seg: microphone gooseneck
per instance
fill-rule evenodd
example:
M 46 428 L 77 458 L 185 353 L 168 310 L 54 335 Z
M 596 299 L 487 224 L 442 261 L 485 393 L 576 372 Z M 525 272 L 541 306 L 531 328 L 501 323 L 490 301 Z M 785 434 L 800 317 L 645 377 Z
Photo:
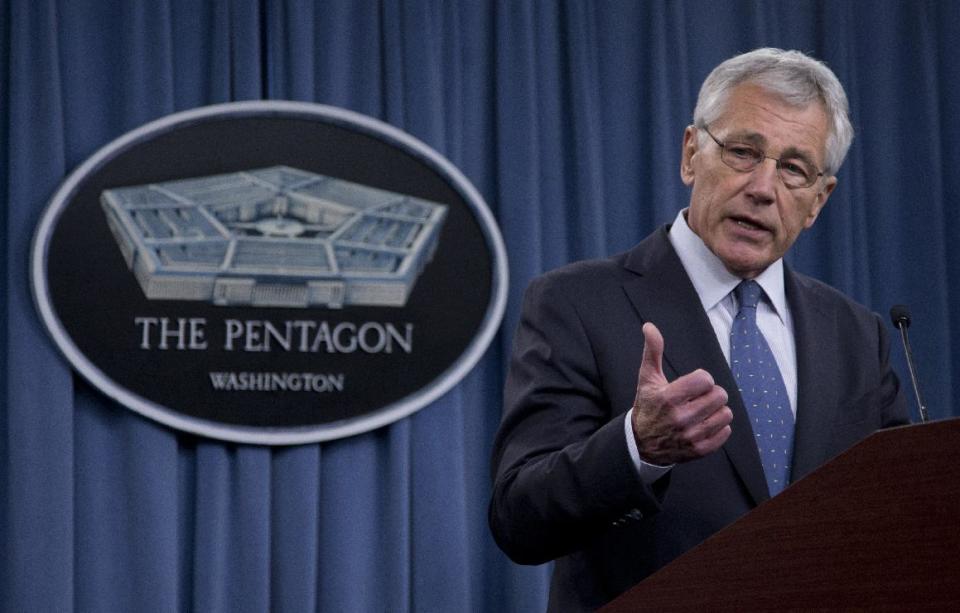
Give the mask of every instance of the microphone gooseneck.
M 919 411 L 921 422 L 925 424 L 929 420 L 926 406 L 922 398 L 920 390 L 911 348 L 908 337 L 907 328 L 910 326 L 911 320 L 908 307 L 905 305 L 893 305 L 890 310 L 890 316 L 893 324 L 900 332 L 902 341 L 905 351 L 908 368 Z

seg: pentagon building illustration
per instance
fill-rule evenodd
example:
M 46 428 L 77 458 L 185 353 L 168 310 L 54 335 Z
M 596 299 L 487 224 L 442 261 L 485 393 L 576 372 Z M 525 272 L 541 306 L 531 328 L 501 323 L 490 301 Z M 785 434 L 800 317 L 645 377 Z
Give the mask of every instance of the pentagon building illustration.
M 222 305 L 341 308 L 346 305 L 404 306 L 417 279 L 434 254 L 447 211 L 446 205 L 283 166 L 104 190 L 100 198 L 109 226 L 127 263 L 148 299 L 197 300 Z

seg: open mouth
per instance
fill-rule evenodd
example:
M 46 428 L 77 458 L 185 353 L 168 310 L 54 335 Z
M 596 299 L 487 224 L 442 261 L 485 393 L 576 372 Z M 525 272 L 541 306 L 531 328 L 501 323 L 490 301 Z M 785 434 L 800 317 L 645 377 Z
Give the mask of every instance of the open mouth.
M 731 217 L 731 220 L 735 222 L 738 227 L 751 231 L 756 231 L 769 232 L 770 229 L 756 221 L 743 217 Z

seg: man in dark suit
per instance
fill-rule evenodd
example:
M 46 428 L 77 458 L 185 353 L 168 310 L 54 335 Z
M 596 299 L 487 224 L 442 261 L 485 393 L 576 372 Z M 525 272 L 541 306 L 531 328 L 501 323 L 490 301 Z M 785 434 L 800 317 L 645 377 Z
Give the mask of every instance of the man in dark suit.
M 836 174 L 852 139 L 845 93 L 827 66 L 798 52 L 763 48 L 723 62 L 703 84 L 691 126 L 684 133 L 680 177 L 691 189 L 690 205 L 675 220 L 627 252 L 607 260 L 576 263 L 536 278 L 526 293 L 505 392 L 505 414 L 494 446 L 494 490 L 490 508 L 490 526 L 500 547 L 515 561 L 534 565 L 556 559 L 550 597 L 551 610 L 589 610 L 602 605 L 874 430 L 909 421 L 906 405 L 888 361 L 889 342 L 880 319 L 831 288 L 787 268 L 781 259 L 803 229 L 810 228 L 836 185 Z

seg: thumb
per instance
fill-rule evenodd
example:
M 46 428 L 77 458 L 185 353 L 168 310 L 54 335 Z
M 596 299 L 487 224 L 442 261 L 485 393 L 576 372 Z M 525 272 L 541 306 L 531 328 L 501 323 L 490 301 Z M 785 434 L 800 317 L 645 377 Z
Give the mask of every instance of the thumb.
M 662 369 L 662 359 L 664 348 L 664 340 L 661 333 L 653 323 L 648 322 L 643 325 L 642 330 L 644 337 L 644 347 L 641 365 L 639 372 L 640 379 L 650 382 L 667 382 Z

